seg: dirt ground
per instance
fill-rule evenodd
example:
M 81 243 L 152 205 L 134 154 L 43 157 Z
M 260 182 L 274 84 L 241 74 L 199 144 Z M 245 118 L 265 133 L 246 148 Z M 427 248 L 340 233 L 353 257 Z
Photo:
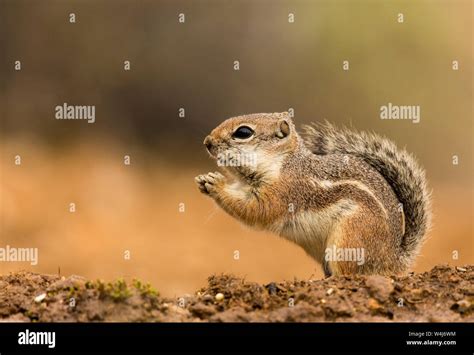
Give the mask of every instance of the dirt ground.
M 209 277 L 207 285 L 193 294 L 175 298 L 164 298 L 149 285 L 136 280 L 130 283 L 120 280 L 112 282 L 90 281 L 78 276 L 63 277 L 56 275 L 37 274 L 25 271 L 0 276 L 0 321 L 48 322 L 77 321 L 82 322 L 99 321 L 112 322 L 121 321 L 144 322 L 198 322 L 202 321 L 219 322 L 259 322 L 364 321 L 387 322 L 392 321 L 453 322 L 474 321 L 474 266 L 454 267 L 440 265 L 427 272 L 400 277 L 389 278 L 378 276 L 333 277 L 322 280 L 297 280 L 271 283 L 262 285 L 229 275 L 214 275 Z

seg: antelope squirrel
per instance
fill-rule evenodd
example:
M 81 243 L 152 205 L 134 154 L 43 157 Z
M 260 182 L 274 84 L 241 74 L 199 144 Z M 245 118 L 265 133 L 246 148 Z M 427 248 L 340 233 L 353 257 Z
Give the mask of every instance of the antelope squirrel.
M 299 245 L 312 257 L 322 265 L 326 276 L 346 274 L 398 274 L 410 267 L 418 253 L 430 225 L 431 216 L 430 195 L 428 191 L 424 172 L 410 154 L 404 150 L 400 150 L 389 140 L 372 133 L 356 132 L 347 128 L 338 129 L 328 122 L 305 126 L 305 135 L 299 136 L 290 115 L 286 112 L 250 114 L 227 119 L 205 138 L 204 143 L 210 155 L 222 167 L 224 175 L 218 172 L 199 175 L 195 179 L 201 192 L 213 198 L 222 209 L 247 225 L 273 232 Z M 361 250 L 365 255 L 363 262 L 356 262 L 346 257 L 345 250 Z M 328 258 L 328 250 L 338 250 Z

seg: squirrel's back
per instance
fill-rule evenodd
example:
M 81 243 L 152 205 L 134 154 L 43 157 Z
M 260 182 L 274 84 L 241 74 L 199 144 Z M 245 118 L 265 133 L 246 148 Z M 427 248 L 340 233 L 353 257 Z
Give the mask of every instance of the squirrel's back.
M 392 188 L 402 206 L 405 219 L 405 233 L 401 241 L 401 248 L 406 254 L 407 261 L 411 262 L 417 255 L 431 224 L 431 200 L 427 185 L 424 171 L 418 164 L 413 156 L 404 150 L 398 149 L 394 143 L 387 139 L 373 133 L 357 132 L 344 127 L 339 129 L 328 122 L 304 126 L 305 130 L 304 140 L 307 147 L 316 155 L 339 154 L 347 154 L 359 157 L 379 172 Z

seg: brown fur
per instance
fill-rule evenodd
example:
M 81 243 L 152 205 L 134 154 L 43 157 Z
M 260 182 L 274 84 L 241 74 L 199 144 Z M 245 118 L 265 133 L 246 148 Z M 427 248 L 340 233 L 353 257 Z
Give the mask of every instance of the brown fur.
M 382 169 L 378 169 L 360 154 L 352 154 L 350 147 L 347 152 L 340 150 L 330 151 L 331 141 L 321 143 L 322 136 L 313 132 L 314 139 L 305 142 L 298 134 L 292 121 L 286 112 L 270 114 L 255 114 L 230 118 L 213 130 L 205 141 L 211 156 L 227 166 L 222 167 L 226 176 L 216 172 L 198 176 L 196 181 L 201 191 L 211 197 L 229 214 L 246 224 L 258 228 L 272 231 L 300 245 L 306 252 L 323 265 L 326 274 L 386 274 L 402 272 L 409 267 L 419 247 L 407 248 L 405 230 L 405 217 L 411 224 L 409 232 L 413 232 L 413 216 L 406 216 L 407 211 L 401 211 L 398 191 L 387 180 Z M 348 259 L 340 260 L 326 258 L 326 254 L 331 247 L 346 251 L 363 250 L 365 256 L 363 263 Z M 235 130 L 242 126 L 250 127 L 255 133 L 249 138 L 242 139 L 233 137 Z M 231 164 L 243 156 L 256 157 L 252 164 Z M 308 147 L 314 147 L 316 143 L 325 148 L 324 153 L 319 152 L 313 153 Z

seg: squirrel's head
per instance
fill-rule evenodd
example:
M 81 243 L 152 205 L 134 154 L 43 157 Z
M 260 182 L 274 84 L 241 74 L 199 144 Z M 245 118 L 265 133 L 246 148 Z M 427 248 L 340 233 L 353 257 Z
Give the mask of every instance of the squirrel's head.
M 299 138 L 288 112 L 282 113 L 262 113 L 246 115 L 229 118 L 218 126 L 205 138 L 204 143 L 211 157 L 217 160 L 218 165 L 232 172 L 237 172 L 241 177 L 252 178 L 259 176 L 264 177 L 276 172 L 285 156 L 297 148 Z

